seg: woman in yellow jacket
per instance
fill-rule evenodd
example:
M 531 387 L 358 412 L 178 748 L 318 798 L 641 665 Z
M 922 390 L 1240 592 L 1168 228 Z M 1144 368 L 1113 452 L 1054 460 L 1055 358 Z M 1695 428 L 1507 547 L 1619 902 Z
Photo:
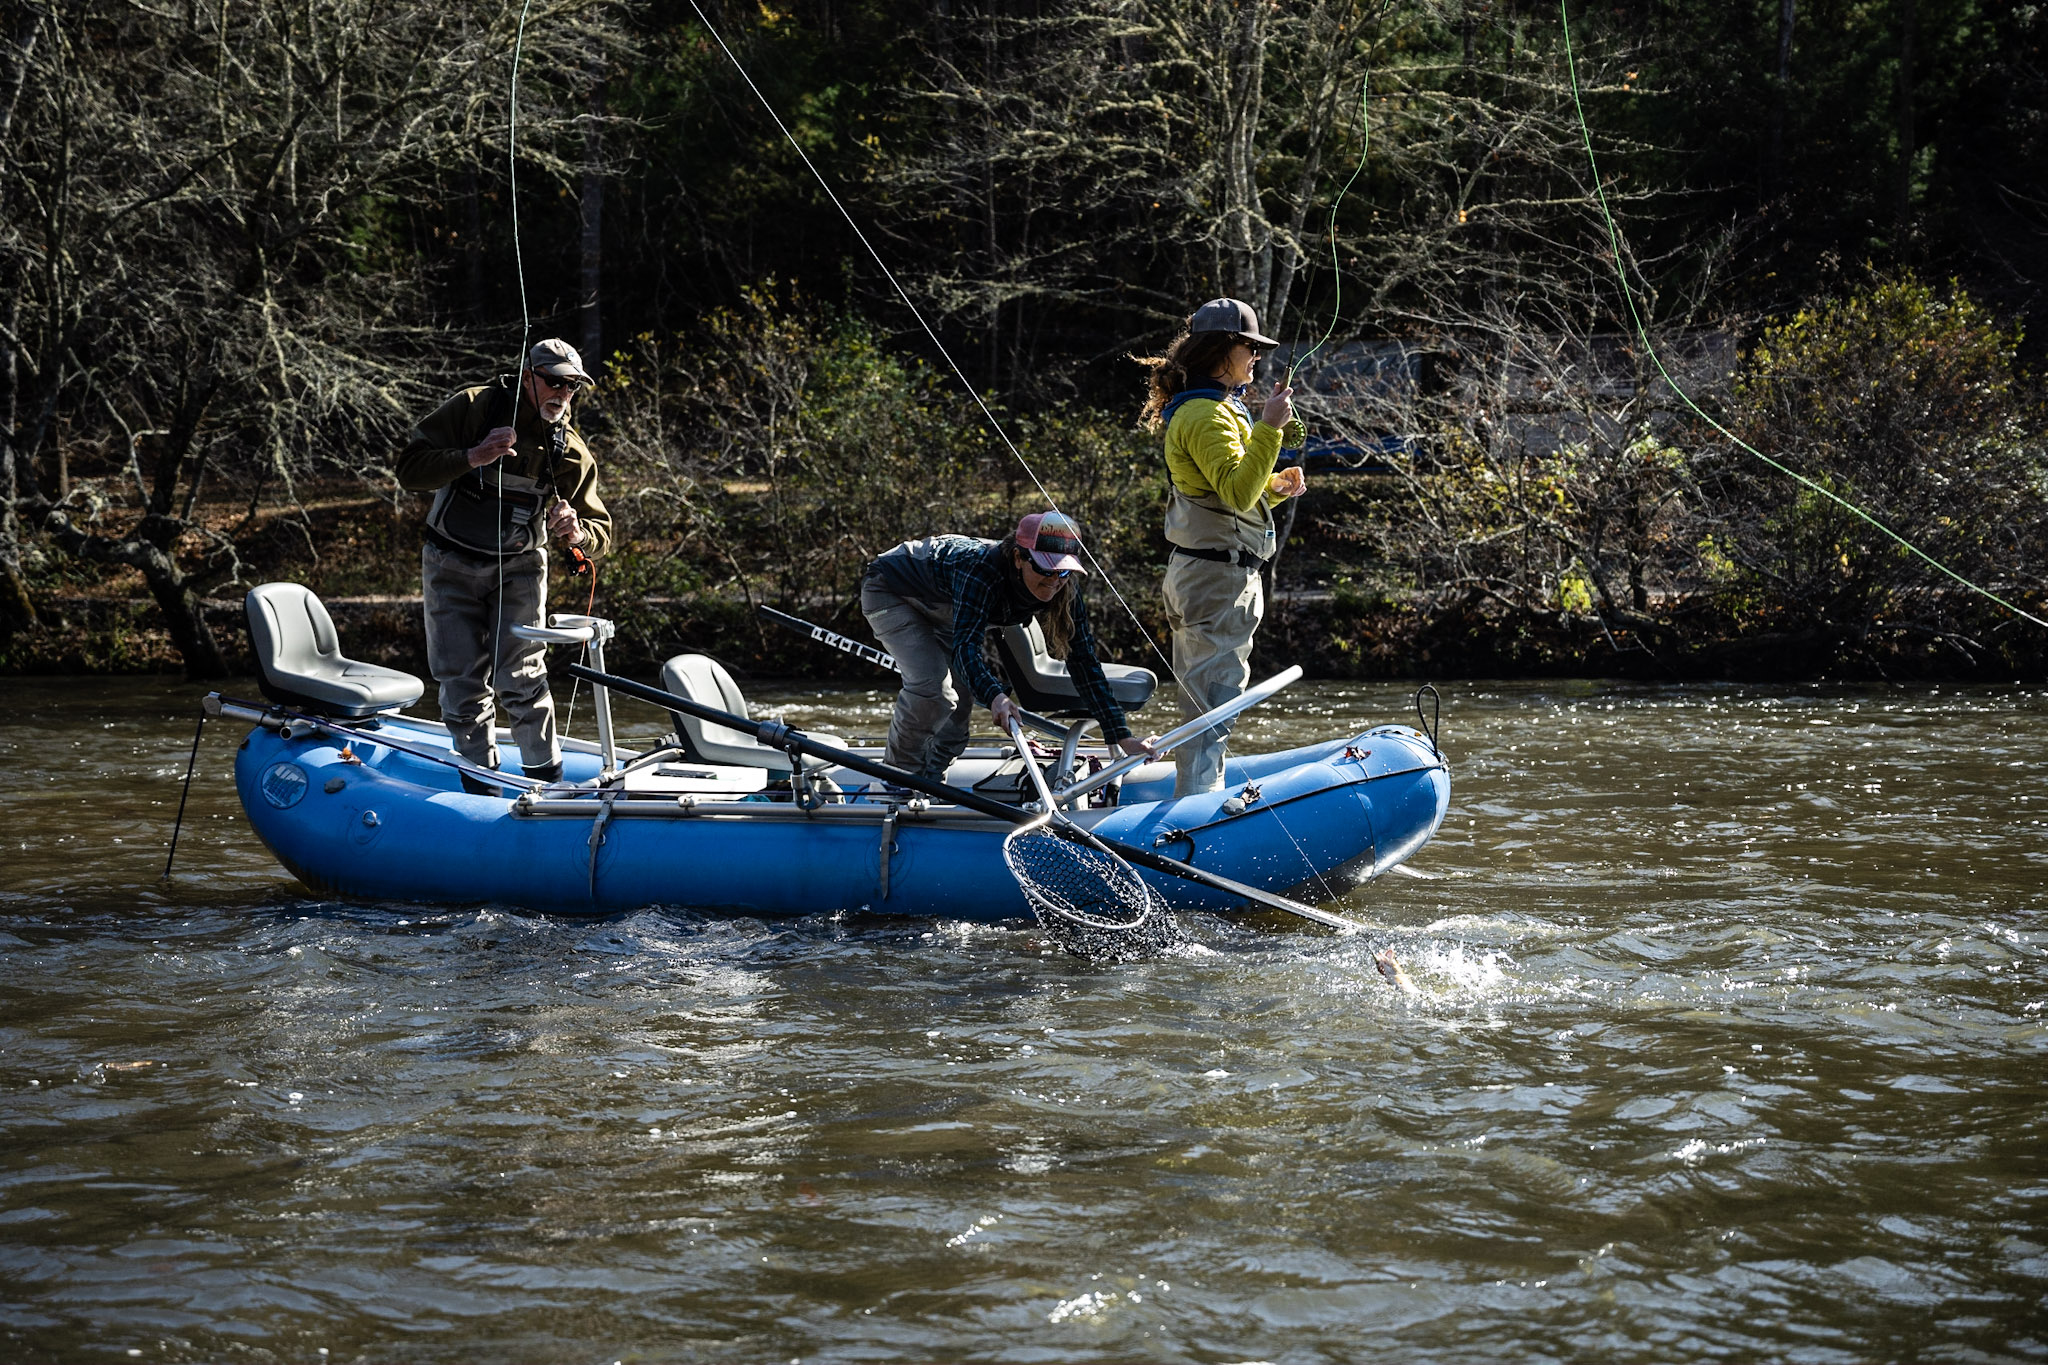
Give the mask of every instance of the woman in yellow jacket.
M 1277 549 L 1273 507 L 1305 490 L 1305 476 L 1298 466 L 1275 473 L 1280 449 L 1301 444 L 1304 432 L 1292 409 L 1291 388 L 1276 382 L 1256 421 L 1243 397 L 1259 357 L 1277 343 L 1260 332 L 1255 311 L 1242 301 L 1223 297 L 1198 307 L 1164 356 L 1140 360 L 1152 371 L 1143 416 L 1149 428 L 1165 431 L 1165 457 L 1172 484 L 1164 531 L 1172 547 L 1162 589 L 1172 635 L 1172 658 L 1185 714 L 1191 717 L 1241 695 L 1249 680 L 1251 647 L 1265 607 L 1261 570 Z M 1225 722 L 1176 752 L 1176 797 L 1217 789 L 1224 785 L 1224 744 L 1231 726 Z

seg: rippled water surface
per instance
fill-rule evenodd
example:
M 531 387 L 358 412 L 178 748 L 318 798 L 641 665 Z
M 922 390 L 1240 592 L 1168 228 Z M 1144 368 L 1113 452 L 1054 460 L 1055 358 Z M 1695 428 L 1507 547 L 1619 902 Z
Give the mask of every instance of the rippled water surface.
M 2048 1357 L 2048 693 L 2025 689 L 1805 690 L 1458 684 L 1443 689 L 1453 815 L 1415 865 L 1347 903 L 1378 931 L 1368 942 L 1275 922 L 1194 921 L 1197 950 L 1165 960 L 1098 968 L 1048 952 L 1025 925 L 716 921 L 656 909 L 596 921 L 314 900 L 285 878 L 241 824 L 229 777 L 235 728 L 208 726 L 173 880 L 160 881 L 198 690 L 163 681 L 0 683 L 0 1358 L 44 1360 L 930 1361 L 2033 1360 Z M 1264 748 L 1413 716 L 1399 688 L 1300 684 L 1252 714 L 1240 737 Z M 842 734 L 879 731 L 883 695 L 759 690 L 758 700 Z M 1392 944 L 1421 992 L 1403 999 L 1372 968 L 1374 945 Z

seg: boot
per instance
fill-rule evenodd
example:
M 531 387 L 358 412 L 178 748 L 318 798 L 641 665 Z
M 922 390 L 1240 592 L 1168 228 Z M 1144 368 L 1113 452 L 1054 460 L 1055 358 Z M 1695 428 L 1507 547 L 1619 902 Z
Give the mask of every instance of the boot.
M 560 782 L 564 771 L 563 762 L 559 759 L 551 763 L 542 765 L 523 765 L 524 776 L 549 784 Z
M 462 788 L 466 793 L 502 799 L 503 793 L 502 788 L 473 777 L 466 771 L 459 774 Z
M 501 799 L 503 792 L 499 786 L 471 776 L 468 772 L 459 772 L 462 789 L 467 793 Z M 495 770 L 499 767 L 494 752 L 490 759 L 477 763 L 476 766 Z

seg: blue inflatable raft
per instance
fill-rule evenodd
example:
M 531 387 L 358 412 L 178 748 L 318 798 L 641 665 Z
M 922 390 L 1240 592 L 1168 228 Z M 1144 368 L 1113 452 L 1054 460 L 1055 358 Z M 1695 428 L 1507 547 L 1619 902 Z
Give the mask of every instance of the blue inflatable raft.
M 598 741 L 565 740 L 563 778 L 548 785 L 517 777 L 520 755 L 503 734 L 504 773 L 464 765 L 440 723 L 398 714 L 423 691 L 412 676 L 346 659 L 319 599 L 295 584 L 268 584 L 251 592 L 249 607 L 266 700 L 208 696 L 208 713 L 253 723 L 236 759 L 236 786 L 252 827 L 284 867 L 316 894 L 422 903 L 497 903 L 552 912 L 612 912 L 653 904 L 721 914 L 784 916 L 854 911 L 978 920 L 1026 918 L 1030 911 L 1001 854 L 1013 812 L 1032 792 L 1015 745 L 970 750 L 947 776 L 971 805 L 908 789 L 863 772 L 879 755 L 762 722 L 782 743 L 677 712 L 670 742 L 642 752 L 614 746 L 607 689 L 598 690 Z M 1232 759 L 1223 791 L 1174 800 L 1169 762 L 1129 768 L 1071 728 L 1040 721 L 1060 748 L 1051 773 L 1069 819 L 1092 833 L 1248 886 L 1312 903 L 1333 900 L 1412 856 L 1436 831 L 1448 807 L 1448 768 L 1427 734 L 1394 724 L 1300 748 Z M 725 671 L 703 656 L 684 655 L 663 670 L 666 693 L 753 723 Z M 1149 869 L 1143 873 L 1172 908 L 1242 909 L 1244 896 Z M 589 646 L 600 677 L 605 621 L 559 617 L 537 637 Z M 463 776 L 500 787 L 497 796 L 466 791 Z

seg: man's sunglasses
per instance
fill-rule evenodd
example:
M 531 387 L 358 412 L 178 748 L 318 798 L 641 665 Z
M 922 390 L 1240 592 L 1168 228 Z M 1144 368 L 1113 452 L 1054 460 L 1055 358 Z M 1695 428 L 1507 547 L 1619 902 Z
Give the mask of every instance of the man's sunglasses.
M 559 391 L 566 388 L 572 391 L 580 390 L 583 386 L 583 382 L 573 377 L 564 377 L 558 378 L 542 371 L 536 370 L 532 374 L 552 391 Z

